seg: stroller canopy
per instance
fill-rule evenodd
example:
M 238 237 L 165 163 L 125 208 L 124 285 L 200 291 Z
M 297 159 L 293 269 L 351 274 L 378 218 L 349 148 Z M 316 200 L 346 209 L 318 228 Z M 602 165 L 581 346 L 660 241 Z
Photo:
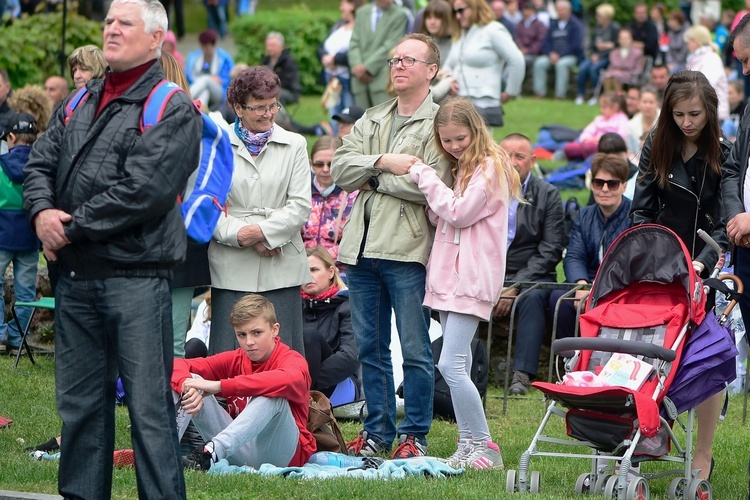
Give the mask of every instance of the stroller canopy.
M 666 227 L 654 224 L 644 224 L 627 229 L 612 243 L 601 264 L 592 287 L 589 300 L 589 309 L 596 307 L 599 301 L 611 293 L 620 291 L 634 282 L 654 282 L 664 284 L 680 283 L 685 292 L 691 320 L 696 324 L 700 323 L 705 315 L 705 295 L 700 281 L 692 266 L 692 259 L 685 245 L 675 233 Z

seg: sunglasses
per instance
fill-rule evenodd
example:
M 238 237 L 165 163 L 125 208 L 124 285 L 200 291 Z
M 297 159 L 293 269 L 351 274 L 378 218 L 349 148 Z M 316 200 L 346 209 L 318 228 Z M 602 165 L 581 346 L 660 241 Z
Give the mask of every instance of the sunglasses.
M 453 10 L 454 14 L 458 16 L 458 15 L 463 16 L 463 13 L 470 7 L 463 7 L 461 8 L 457 8 Z
M 313 168 L 322 168 L 326 166 L 331 167 L 332 163 L 332 161 L 317 161 L 312 163 Z
M 593 188 L 599 190 L 603 188 L 606 183 L 609 190 L 616 190 L 622 183 L 622 181 L 614 179 L 606 180 L 598 178 L 593 178 L 591 184 Z

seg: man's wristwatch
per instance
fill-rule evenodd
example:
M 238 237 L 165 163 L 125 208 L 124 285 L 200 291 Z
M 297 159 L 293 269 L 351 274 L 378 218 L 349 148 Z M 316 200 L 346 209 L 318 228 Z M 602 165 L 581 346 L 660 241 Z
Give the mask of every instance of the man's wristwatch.
M 368 184 L 370 188 L 374 191 L 376 191 L 379 186 L 379 180 L 377 176 L 373 176 L 368 180 Z

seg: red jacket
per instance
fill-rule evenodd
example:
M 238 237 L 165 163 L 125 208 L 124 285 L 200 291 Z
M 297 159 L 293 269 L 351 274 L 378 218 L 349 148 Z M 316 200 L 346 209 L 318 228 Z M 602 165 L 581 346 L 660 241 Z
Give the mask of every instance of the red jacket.
M 173 390 L 179 393 L 185 380 L 196 374 L 207 380 L 220 381 L 222 389 L 219 395 L 226 398 L 229 413 L 234 419 L 243 410 L 252 396 L 262 396 L 287 399 L 299 431 L 299 442 L 296 452 L 288 466 L 303 466 L 316 449 L 316 441 L 312 434 L 306 427 L 308 416 L 311 380 L 307 363 L 304 357 L 284 344 L 276 337 L 275 347 L 269 359 L 262 363 L 253 363 L 242 349 L 220 353 L 207 358 L 175 359 L 171 383 Z

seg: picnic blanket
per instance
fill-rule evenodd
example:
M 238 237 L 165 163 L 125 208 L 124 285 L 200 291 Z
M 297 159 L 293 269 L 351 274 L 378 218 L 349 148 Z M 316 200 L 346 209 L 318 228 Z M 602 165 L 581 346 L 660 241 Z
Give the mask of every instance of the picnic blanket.
M 428 477 L 445 478 L 463 473 L 463 469 L 453 469 L 443 462 L 433 457 L 418 457 L 409 459 L 385 460 L 376 468 L 346 467 L 340 467 L 333 465 L 322 465 L 308 463 L 300 467 L 277 467 L 270 464 L 264 464 L 257 470 L 248 466 L 232 466 L 224 458 L 218 462 L 210 469 L 209 474 L 259 474 L 265 476 L 281 476 L 289 478 L 314 479 L 325 479 L 337 477 L 346 477 L 368 479 L 383 479 L 387 480 L 400 479 L 411 477 Z
M 410 477 L 427 477 L 444 478 L 458 475 L 463 473 L 465 469 L 453 469 L 443 462 L 434 457 L 417 457 L 407 459 L 385 460 L 377 467 L 372 468 L 354 467 L 343 467 L 310 463 L 300 467 L 279 467 L 269 464 L 263 464 L 258 470 L 248 466 L 240 466 L 230 465 L 226 459 L 219 460 L 208 472 L 208 474 L 226 475 L 237 474 L 258 474 L 264 476 L 281 476 L 289 478 L 314 479 L 325 479 L 339 477 L 346 477 L 368 479 L 381 479 L 385 480 L 402 479 Z M 59 460 L 60 452 L 50 454 L 38 451 L 29 454 L 37 460 Z

